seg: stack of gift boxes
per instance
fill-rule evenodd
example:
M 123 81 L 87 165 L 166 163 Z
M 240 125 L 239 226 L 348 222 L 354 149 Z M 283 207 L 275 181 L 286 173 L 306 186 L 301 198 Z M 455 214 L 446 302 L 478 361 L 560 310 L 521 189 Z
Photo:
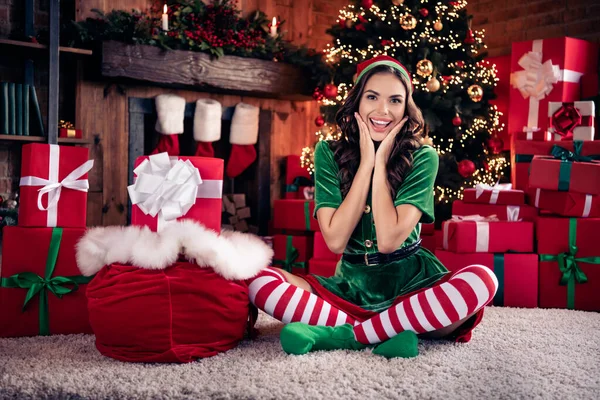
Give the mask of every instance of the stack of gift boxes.
M 595 107 L 593 102 L 581 100 L 598 94 L 598 44 L 571 38 L 546 39 L 513 44 L 509 123 L 509 130 L 513 135 L 511 150 L 512 182 L 515 188 L 527 191 L 528 203 L 540 210 L 535 224 L 537 253 L 539 257 L 538 306 L 548 308 L 562 308 L 600 311 L 600 247 L 594 245 L 593 237 L 600 228 L 598 197 L 600 193 L 600 163 L 593 160 L 600 159 L 600 141 L 595 141 Z
M 23 145 L 20 187 L 20 205 L 18 226 L 8 226 L 3 229 L 2 264 L 0 271 L 0 309 L 2 313 L 0 320 L 0 337 L 26 336 L 56 334 L 91 333 L 87 310 L 86 287 L 91 278 L 82 276 L 76 264 L 75 246 L 86 230 L 86 209 L 88 184 L 87 173 L 93 166 L 93 161 L 88 161 L 88 148 L 38 144 Z
M 520 190 L 514 190 L 509 184 L 492 186 L 482 185 L 464 191 L 463 201 L 455 201 L 452 206 L 453 219 L 443 222 L 442 227 L 443 237 L 441 249 L 437 249 L 435 253 L 439 260 L 451 271 L 456 271 L 469 265 L 476 264 L 483 265 L 493 270 L 498 278 L 499 287 L 493 301 L 494 305 L 521 307 L 537 307 L 538 298 L 538 258 L 534 251 L 534 224 L 537 214 L 537 209 L 525 204 L 525 193 Z

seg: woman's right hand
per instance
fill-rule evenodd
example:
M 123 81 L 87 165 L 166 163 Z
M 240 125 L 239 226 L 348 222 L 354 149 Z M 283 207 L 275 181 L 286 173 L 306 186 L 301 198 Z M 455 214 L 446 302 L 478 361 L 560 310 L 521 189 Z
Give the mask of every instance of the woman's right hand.
M 360 150 L 360 165 L 369 168 L 374 168 L 375 162 L 375 150 L 374 145 L 367 126 L 359 114 L 355 111 L 354 115 L 358 125 L 359 130 Z

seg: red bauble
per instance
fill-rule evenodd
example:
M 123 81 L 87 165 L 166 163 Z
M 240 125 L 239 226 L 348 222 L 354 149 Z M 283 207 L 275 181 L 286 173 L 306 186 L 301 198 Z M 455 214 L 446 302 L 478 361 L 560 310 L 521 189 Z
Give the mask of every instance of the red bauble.
M 464 40 L 464 43 L 467 44 L 473 44 L 475 43 L 475 39 L 473 33 L 474 32 L 470 29 L 468 29 L 467 34 Z
M 494 154 L 498 154 L 502 152 L 504 148 L 504 143 L 502 139 L 498 137 L 493 137 L 488 140 L 488 147 L 492 152 Z
M 458 114 L 452 119 L 452 124 L 457 127 L 461 125 L 462 124 L 462 120 Z
M 475 171 L 476 170 L 475 165 L 472 160 L 467 159 L 460 161 L 458 164 L 458 171 L 460 175 L 464 178 L 468 178 L 468 177 L 472 176 Z
M 318 89 L 320 88 L 315 88 L 315 89 L 312 96 L 313 98 L 314 99 L 318 101 L 322 100 L 324 96 L 323 97 L 323 93 Z
M 336 85 L 332 84 L 328 84 L 324 86 L 323 92 L 324 96 L 329 99 L 335 99 L 338 93 L 338 89 Z
M 371 8 L 373 4 L 373 0 L 362 0 L 361 3 L 362 7 L 366 9 L 370 9 Z
M 428 9 L 424 8 L 421 8 L 419 11 L 419 12 L 423 17 L 427 17 L 429 13 Z
M 344 19 L 340 19 L 338 23 L 339 23 L 339 25 L 342 29 L 345 28 L 346 28 L 346 20 Z
M 325 121 L 323 117 L 324 116 L 319 116 L 317 117 L 316 117 L 314 122 L 317 127 L 322 127 L 324 125 Z

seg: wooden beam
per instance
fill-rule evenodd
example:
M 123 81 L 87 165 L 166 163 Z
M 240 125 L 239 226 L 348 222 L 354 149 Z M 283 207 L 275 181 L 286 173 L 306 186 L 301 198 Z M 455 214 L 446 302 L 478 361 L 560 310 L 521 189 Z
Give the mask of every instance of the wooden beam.
M 139 81 L 153 82 L 162 86 L 187 87 L 209 91 L 277 98 L 293 98 L 297 100 L 309 100 L 311 91 L 306 78 L 300 69 L 288 64 L 250 58 L 231 56 L 224 56 L 218 59 L 212 59 L 209 55 L 198 52 L 173 50 L 167 51 L 154 46 L 134 45 L 113 41 L 107 41 L 102 44 L 102 75 L 106 77 L 133 79 Z

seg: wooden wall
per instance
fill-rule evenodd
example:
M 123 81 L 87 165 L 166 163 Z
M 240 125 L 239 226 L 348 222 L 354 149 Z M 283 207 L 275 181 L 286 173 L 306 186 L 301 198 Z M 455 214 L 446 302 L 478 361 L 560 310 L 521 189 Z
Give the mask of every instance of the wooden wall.
M 189 102 L 205 97 L 215 98 L 226 108 L 242 101 L 274 112 L 271 140 L 271 157 L 272 167 L 271 200 L 280 198 L 282 182 L 279 169 L 284 156 L 291 154 L 300 154 L 303 147 L 314 143 L 316 128 L 313 122 L 318 113 L 318 105 L 315 101 L 297 102 L 254 98 L 241 96 L 221 95 L 185 90 L 174 90 L 148 86 L 127 85 L 119 87 L 103 82 L 79 80 L 77 87 L 77 113 L 76 126 L 81 127 L 87 137 L 98 137 L 99 142 L 91 146 L 91 155 L 96 163 L 90 175 L 90 189 L 88 205 L 88 225 L 124 225 L 127 218 L 127 177 L 128 129 L 127 97 L 152 97 L 164 93 L 173 93 L 182 96 Z M 257 6 L 268 15 L 275 15 L 288 21 L 288 38 L 290 34 L 296 43 L 323 41 L 322 37 L 311 37 L 313 0 L 240 0 L 239 5 L 245 15 L 253 11 Z M 97 8 L 106 12 L 121 7 L 122 2 L 115 0 L 79 0 L 77 7 L 77 20 L 92 15 L 91 9 Z M 128 8 L 144 9 L 150 3 L 145 0 L 133 0 L 126 3 Z M 336 9 L 330 23 L 335 23 Z

